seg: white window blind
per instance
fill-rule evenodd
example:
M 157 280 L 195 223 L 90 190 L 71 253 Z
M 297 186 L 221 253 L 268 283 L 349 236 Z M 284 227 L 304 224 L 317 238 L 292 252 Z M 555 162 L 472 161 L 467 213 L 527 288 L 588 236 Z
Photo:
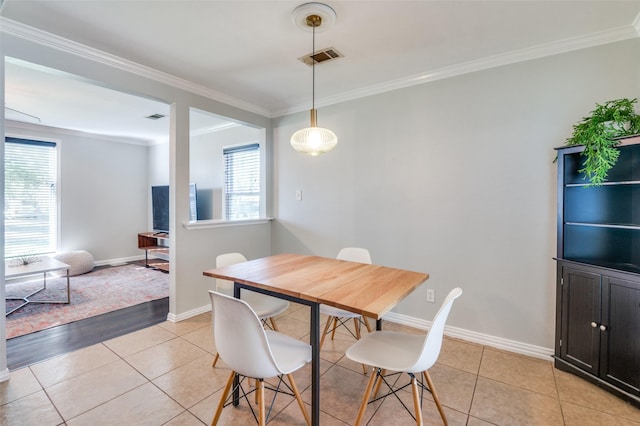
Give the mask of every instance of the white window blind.
M 55 252 L 57 245 L 57 205 L 56 188 L 57 166 L 56 143 L 6 137 L 5 149 L 5 257 L 28 256 Z
M 225 216 L 227 220 L 254 219 L 260 217 L 260 156 L 259 143 L 230 148 L 223 149 L 224 160 L 225 164 Z

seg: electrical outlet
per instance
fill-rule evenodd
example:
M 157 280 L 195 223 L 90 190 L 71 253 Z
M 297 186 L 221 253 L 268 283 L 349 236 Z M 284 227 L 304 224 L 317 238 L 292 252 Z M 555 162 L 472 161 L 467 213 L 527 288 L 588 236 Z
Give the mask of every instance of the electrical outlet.
M 434 303 L 435 303 L 435 290 L 433 289 L 427 289 L 427 302 Z
M 298 189 L 295 193 L 295 197 L 297 201 L 301 201 L 302 199 L 302 190 Z

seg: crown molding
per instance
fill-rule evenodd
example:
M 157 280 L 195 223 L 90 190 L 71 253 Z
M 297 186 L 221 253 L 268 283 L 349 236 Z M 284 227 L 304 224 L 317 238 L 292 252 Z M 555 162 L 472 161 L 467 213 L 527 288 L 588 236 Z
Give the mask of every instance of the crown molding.
M 430 82 L 497 67 L 559 54 L 587 48 L 640 37 L 640 14 L 632 26 L 626 26 L 583 36 L 575 37 L 492 56 L 436 69 L 395 80 L 369 86 L 361 89 L 345 92 L 335 96 L 324 97 L 316 100 L 316 108 L 344 102 Z M 272 116 L 276 117 L 308 110 L 308 105 L 307 104 L 272 112 Z
M 0 16 L 0 32 L 17 37 L 42 45 L 125 71 L 180 89 L 238 108 L 264 116 L 270 117 L 270 111 L 255 105 L 237 99 L 211 89 L 137 63 L 87 46 L 73 41 Z
M 35 132 L 46 132 L 47 134 L 60 135 L 64 135 L 88 138 L 109 142 L 123 143 L 127 144 L 145 146 L 150 146 L 158 143 L 152 140 L 138 139 L 99 134 L 70 129 L 54 127 L 38 124 L 10 120 L 6 120 L 5 126 L 5 130 L 8 134 L 14 131 Z
M 440 68 L 406 77 L 331 96 L 316 99 L 316 107 L 322 107 L 448 78 L 497 67 L 625 40 L 640 37 L 640 13 L 631 25 L 540 45 Z M 232 106 L 270 118 L 296 113 L 308 110 L 308 104 L 302 104 L 288 108 L 272 111 L 237 99 L 208 88 L 151 68 L 43 31 L 0 16 L 0 33 L 5 33 L 116 68 Z

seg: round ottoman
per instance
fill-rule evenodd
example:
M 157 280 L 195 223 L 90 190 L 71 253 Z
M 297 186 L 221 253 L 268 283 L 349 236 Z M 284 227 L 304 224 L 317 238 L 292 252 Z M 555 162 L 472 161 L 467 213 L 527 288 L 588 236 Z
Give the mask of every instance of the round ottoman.
M 63 252 L 59 253 L 53 256 L 53 258 L 59 261 L 70 265 L 69 275 L 72 276 L 83 274 L 92 271 L 94 267 L 94 259 L 90 252 L 83 250 L 75 250 L 77 251 Z M 66 275 L 66 271 L 59 271 L 59 275 Z

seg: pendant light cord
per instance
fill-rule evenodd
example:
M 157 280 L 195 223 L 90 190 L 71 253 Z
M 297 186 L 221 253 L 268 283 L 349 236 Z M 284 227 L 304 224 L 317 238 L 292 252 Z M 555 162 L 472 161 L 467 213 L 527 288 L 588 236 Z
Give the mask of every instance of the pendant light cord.
M 314 25 L 313 24 L 312 31 L 312 58 L 311 56 L 312 62 L 312 109 L 315 109 L 315 61 L 316 63 L 315 56 L 315 30 L 316 26 Z

